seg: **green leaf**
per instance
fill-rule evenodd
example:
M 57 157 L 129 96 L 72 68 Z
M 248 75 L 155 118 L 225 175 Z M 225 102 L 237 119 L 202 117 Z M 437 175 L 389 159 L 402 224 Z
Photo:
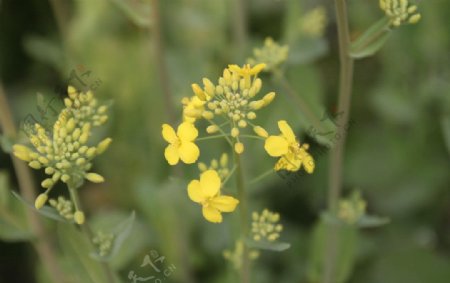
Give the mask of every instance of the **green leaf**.
M 448 115 L 441 118 L 441 120 L 442 130 L 446 146 L 449 154 L 450 154 L 450 115 Z
M 97 252 L 92 252 L 91 255 L 93 258 L 99 261 L 106 262 L 110 261 L 114 257 L 116 256 L 127 238 L 128 238 L 132 230 L 135 219 L 135 213 L 134 210 L 127 219 L 120 223 L 109 232 L 110 233 L 114 234 L 114 241 L 112 246 L 111 251 L 107 256 L 102 256 Z
M 27 225 L 25 210 L 24 206 L 12 197 L 9 186 L 6 172 L 0 172 L 0 239 L 11 242 L 16 241 L 23 241 L 30 240 L 33 236 Z
M 40 209 L 36 209 L 34 205 L 35 204 L 31 204 L 20 196 L 19 194 L 14 191 L 12 191 L 12 193 L 16 199 L 23 203 L 23 204 L 36 211 L 40 214 L 44 216 L 53 220 L 59 221 L 61 222 L 74 223 L 74 221 L 73 220 L 69 220 L 61 216 L 58 211 L 54 208 L 50 206 L 45 205 Z
M 291 244 L 284 242 L 276 242 L 262 241 L 264 240 L 259 241 L 255 241 L 251 239 L 246 239 L 246 244 L 251 248 L 266 250 L 275 251 L 279 252 L 284 251 L 290 248 Z
M 388 38 L 390 34 L 389 24 L 389 20 L 386 18 L 384 18 L 374 24 L 370 27 L 360 36 L 351 44 L 350 55 L 352 58 L 359 59 L 371 56 L 375 54 L 379 50 L 383 47 Z
M 68 275 L 68 281 L 74 281 L 81 283 L 100 283 L 109 282 L 102 267 L 100 262 L 94 260 L 89 255 L 93 248 L 86 235 L 82 234 L 76 227 L 75 225 L 69 225 L 65 223 L 58 223 L 57 230 L 58 237 L 64 256 L 67 261 L 66 268 L 70 271 Z
M 358 220 L 357 225 L 358 227 L 362 228 L 366 228 L 377 227 L 385 225 L 389 223 L 390 221 L 390 219 L 389 218 L 374 216 L 368 215 L 364 215 Z
M 140 27 L 151 27 L 151 9 L 150 5 L 148 1 L 143 1 L 121 0 L 112 0 L 116 7 L 117 7 L 135 24 Z
M 347 281 L 352 271 L 355 261 L 357 237 L 357 229 L 353 226 L 335 226 L 333 231 L 333 224 L 326 223 L 323 219 L 317 223 L 312 235 L 312 239 L 310 255 L 310 263 L 308 273 L 307 275 L 310 282 L 321 282 L 324 272 L 324 268 L 326 260 L 325 255 L 326 244 L 331 232 L 337 238 L 338 250 L 336 254 L 334 275 L 335 273 L 336 283 L 342 283 Z
M 12 148 L 14 144 L 14 141 L 10 138 L 4 135 L 0 135 L 0 146 L 5 153 L 10 153 L 12 152 Z

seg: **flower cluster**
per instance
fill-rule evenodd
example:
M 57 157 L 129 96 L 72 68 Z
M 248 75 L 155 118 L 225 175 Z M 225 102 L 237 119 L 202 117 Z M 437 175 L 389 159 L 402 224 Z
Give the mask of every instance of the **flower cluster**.
M 218 223 L 222 222 L 222 212 L 230 212 L 234 211 L 239 202 L 238 200 L 230 196 L 225 196 L 221 194 L 221 190 L 222 182 L 216 170 L 207 170 L 200 175 L 200 180 L 192 180 L 188 186 L 188 194 L 190 199 L 195 202 L 200 204 L 202 207 L 202 212 L 205 219 L 213 223 Z
M 264 40 L 264 46 L 261 48 L 255 48 L 253 51 L 253 57 L 248 59 L 248 63 L 254 65 L 254 64 L 263 63 L 267 66 L 264 69 L 264 71 L 270 71 L 275 69 L 286 61 L 288 57 L 289 49 L 288 45 L 280 45 L 273 40 L 273 39 L 269 37 Z
M 70 200 L 66 200 L 63 196 L 59 196 L 56 201 L 55 199 L 49 199 L 49 204 L 56 209 L 61 216 L 68 220 L 72 220 L 74 217 L 74 213 L 73 208 L 74 210 L 73 204 Z
M 230 261 L 235 269 L 240 269 L 242 265 L 242 261 L 244 248 L 244 244 L 242 240 L 237 240 L 233 251 L 227 250 L 226 249 L 223 253 L 224 258 Z M 259 251 L 255 250 L 250 250 L 249 253 L 249 259 L 252 260 L 256 260 L 259 256 L 260 255 Z
M 219 161 L 216 159 L 212 159 L 209 167 L 204 163 L 199 161 L 198 166 L 200 172 L 204 172 L 208 170 L 216 170 L 221 179 L 224 179 L 229 176 L 230 171 L 228 167 L 228 154 L 224 153 L 221 156 Z
M 306 14 L 299 21 L 299 26 L 301 31 L 305 34 L 312 37 L 319 37 L 323 35 L 327 24 L 327 19 L 325 7 L 321 6 L 310 11 Z
M 34 148 L 19 144 L 13 146 L 14 155 L 20 159 L 26 161 L 31 168 L 36 169 L 44 168 L 45 174 L 50 176 L 42 181 L 41 186 L 46 189 L 45 193 L 38 196 L 35 203 L 37 209 L 41 208 L 48 199 L 48 194 L 55 184 L 60 180 L 65 183 L 70 187 L 79 187 L 83 183 L 85 179 L 95 183 L 103 182 L 104 178 L 100 175 L 89 171 L 92 167 L 92 159 L 101 154 L 109 147 L 112 138 L 106 138 L 96 145 L 90 145 L 89 140 L 93 127 L 99 126 L 105 123 L 108 117 L 106 114 L 107 109 L 107 105 L 100 105 L 91 91 L 85 92 L 78 92 L 74 87 L 68 86 L 68 98 L 64 99 L 65 107 L 60 113 L 56 122 L 54 123 L 52 132 L 47 132 L 40 124 L 36 123 L 30 133 L 30 140 Z M 76 222 L 84 222 L 84 216 L 81 211 L 76 211 L 74 215 Z
M 203 88 L 196 84 L 191 85 L 196 96 L 183 100 L 188 101 L 184 108 L 183 113 L 185 121 L 190 118 L 195 120 L 202 118 L 206 119 L 211 125 L 206 129 L 207 133 L 211 134 L 219 132 L 227 133 L 231 136 L 235 152 L 241 154 L 244 150 L 244 145 L 240 138 L 242 131 L 250 125 L 256 127 L 251 121 L 257 118 L 256 111 L 270 104 L 275 97 L 275 92 L 270 92 L 260 99 L 254 99 L 261 89 L 262 81 L 257 76 L 264 68 L 266 64 L 259 64 L 253 67 L 246 65 L 242 67 L 235 65 L 231 65 L 223 71 L 223 76 L 219 78 L 217 85 L 213 84 L 208 78 L 203 79 Z M 214 121 L 215 117 L 220 117 L 224 118 L 225 122 L 219 124 Z
M 114 234 L 109 233 L 105 233 L 101 231 L 98 231 L 92 240 L 93 243 L 96 247 L 100 256 L 102 257 L 107 256 L 110 252 L 114 242 Z
M 266 209 L 264 209 L 259 215 L 257 212 L 253 212 L 252 217 L 253 222 L 252 223 L 252 235 L 253 240 L 258 241 L 264 240 L 272 242 L 276 240 L 280 237 L 280 233 L 283 229 L 283 225 L 279 224 L 280 219 L 280 215 L 277 213 L 273 213 Z
M 176 165 L 180 160 L 185 164 L 195 164 L 200 156 L 200 151 L 195 142 L 208 139 L 222 138 L 226 140 L 235 154 L 235 161 L 244 151 L 243 139 L 250 138 L 266 141 L 264 147 L 270 156 L 280 158 L 273 169 L 280 170 L 297 171 L 303 166 L 308 173 L 312 173 L 314 169 L 314 160 L 308 152 L 308 145 L 299 143 L 290 127 L 286 121 L 280 121 L 279 126 L 282 134 L 269 136 L 268 132 L 261 126 L 253 122 L 257 117 L 256 112 L 262 108 L 268 106 L 276 96 L 274 92 L 270 92 L 259 98 L 257 96 L 262 86 L 262 81 L 257 75 L 267 66 L 274 68 L 284 60 L 287 55 L 287 47 L 281 47 L 275 44 L 272 40 L 268 39 L 265 46 L 274 50 L 256 52 L 259 57 L 266 56 L 274 57 L 267 63 L 261 63 L 254 66 L 247 64 L 242 66 L 230 65 L 224 69 L 223 74 L 215 84 L 207 78 L 203 78 L 203 86 L 192 84 L 193 96 L 182 98 L 183 112 L 183 120 L 176 130 L 168 124 L 162 124 L 162 136 L 167 143 L 164 154 L 165 158 L 170 165 Z M 237 164 L 230 170 L 228 166 L 228 155 L 224 153 L 219 160 L 213 159 L 209 165 L 202 162 L 197 162 L 201 173 L 199 180 L 192 180 L 187 187 L 188 195 L 191 200 L 201 205 L 204 218 L 209 222 L 218 223 L 223 221 L 222 213 L 234 211 L 239 202 L 235 197 L 222 195 L 221 191 L 223 186 L 238 167 Z M 199 132 L 196 127 L 196 123 L 203 119 L 209 124 L 204 128 L 208 136 L 198 138 Z
M 389 17 L 391 25 L 396 26 L 396 27 L 406 23 L 413 24 L 417 23 L 421 19 L 421 15 L 417 11 L 417 5 L 412 5 L 406 0 L 380 0 L 379 4 L 381 9 L 385 12 L 386 16 Z
M 340 200 L 339 205 L 338 215 L 339 219 L 340 219 L 348 224 L 355 224 L 361 217 L 365 215 L 367 203 L 362 198 L 359 192 L 355 192 L 349 199 Z

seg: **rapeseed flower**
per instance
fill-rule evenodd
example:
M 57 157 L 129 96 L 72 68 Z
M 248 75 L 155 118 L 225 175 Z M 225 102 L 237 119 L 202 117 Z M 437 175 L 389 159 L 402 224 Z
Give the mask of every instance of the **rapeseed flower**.
M 198 135 L 198 131 L 192 123 L 188 122 L 184 122 L 179 125 L 176 134 L 174 129 L 168 124 L 162 124 L 162 135 L 165 140 L 169 143 L 165 150 L 165 157 L 170 165 L 176 165 L 180 159 L 187 164 L 191 164 L 196 162 L 199 156 L 200 152 L 198 147 L 194 142 Z
M 233 197 L 221 195 L 221 180 L 216 170 L 207 170 L 200 175 L 200 180 L 192 180 L 188 186 L 188 195 L 191 200 L 202 205 L 202 212 L 205 219 L 216 224 L 222 222 L 222 212 L 233 212 L 238 204 L 240 202 Z

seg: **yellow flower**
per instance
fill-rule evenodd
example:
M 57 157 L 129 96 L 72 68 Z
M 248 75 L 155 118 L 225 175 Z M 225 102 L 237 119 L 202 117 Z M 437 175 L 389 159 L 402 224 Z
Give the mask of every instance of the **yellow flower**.
M 194 180 L 189 183 L 188 188 L 188 195 L 191 200 L 202 205 L 202 213 L 206 220 L 214 223 L 218 223 L 222 222 L 222 212 L 233 212 L 239 202 L 238 200 L 230 196 L 224 196 L 220 194 L 221 180 L 216 170 L 207 170 L 200 175 L 200 180 Z
M 201 118 L 204 111 L 204 106 L 205 102 L 201 100 L 198 96 L 193 96 L 189 98 L 187 97 L 183 98 L 182 102 L 183 106 L 183 121 L 186 122 L 195 123 L 196 119 Z
M 177 134 L 170 125 L 166 124 L 162 124 L 162 135 L 165 140 L 169 143 L 165 150 L 165 157 L 170 165 L 176 165 L 180 159 L 187 164 L 191 164 L 195 162 L 198 158 L 200 153 L 199 149 L 195 143 L 193 142 L 196 138 L 198 136 L 198 132 L 194 125 L 188 122 L 184 122 L 178 126 Z
M 242 68 L 237 65 L 233 64 L 228 66 L 231 71 L 236 73 L 243 77 L 245 82 L 245 87 L 250 87 L 250 78 L 252 75 L 256 75 L 255 76 L 259 73 L 265 68 L 266 64 L 262 63 L 259 63 L 261 64 L 258 64 L 253 67 L 252 68 L 250 64 L 245 64 Z
M 282 135 L 277 136 L 269 136 L 265 142 L 265 149 L 270 156 L 275 157 L 281 157 L 276 164 L 274 169 L 277 171 L 281 170 L 296 171 L 300 169 L 302 165 L 303 165 L 307 173 L 312 173 L 315 166 L 312 156 L 306 151 L 309 147 L 307 144 L 300 145 L 296 138 L 294 133 L 286 121 L 282 120 L 277 123 Z

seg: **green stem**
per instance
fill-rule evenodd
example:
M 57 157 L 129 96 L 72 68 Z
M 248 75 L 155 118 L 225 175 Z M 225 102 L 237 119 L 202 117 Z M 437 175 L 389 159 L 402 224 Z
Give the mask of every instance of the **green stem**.
M 274 173 L 275 172 L 273 168 L 269 169 L 271 170 L 268 170 L 265 172 L 261 174 L 253 179 L 249 181 L 249 184 L 253 184 L 257 182 Z
M 71 184 L 68 184 L 68 188 L 70 193 L 71 198 L 74 204 L 76 211 L 83 211 L 81 207 L 81 204 L 79 198 L 78 192 L 78 188 L 77 188 Z M 110 266 L 107 262 L 101 262 L 101 265 L 107 278 L 109 283 L 115 283 L 116 281 L 116 276 L 114 272 Z M 80 226 L 83 233 L 84 233 L 87 238 L 93 249 L 95 249 L 95 246 L 92 241 L 94 234 L 91 228 L 87 222 L 86 221 L 81 225 Z
M 246 50 L 247 40 L 247 25 L 246 8 L 247 10 L 246 4 L 247 0 L 232 0 L 231 3 L 233 12 L 231 14 L 230 20 L 232 24 L 234 40 L 235 42 L 235 48 L 238 59 L 240 60 L 244 59 L 244 55 Z
M 274 77 L 277 80 L 287 93 L 288 97 L 298 108 L 305 116 L 305 117 L 313 126 L 316 130 L 321 132 L 326 130 L 326 129 L 321 122 L 319 117 L 317 117 L 308 104 L 303 98 L 303 97 L 298 95 L 289 82 L 283 74 L 278 68 L 273 71 Z
M 194 141 L 202 141 L 207 140 L 220 138 L 230 136 L 226 134 L 221 134 L 219 135 L 210 136 L 198 138 Z
M 250 283 L 250 268 L 249 253 L 249 249 L 245 241 L 248 235 L 248 216 L 247 199 L 245 189 L 244 177 L 241 158 L 239 154 L 234 153 L 237 173 L 236 178 L 236 184 L 238 192 L 240 213 L 241 239 L 243 242 L 244 247 L 242 255 L 242 260 L 241 273 L 240 275 L 241 279 L 241 283 Z
M 28 222 L 31 230 L 37 239 L 32 243 L 52 282 L 65 282 L 65 277 L 57 258 L 51 235 L 44 225 L 43 221 L 35 210 L 27 209 L 26 212 Z M 25 163 L 11 155 L 13 165 L 17 178 L 20 192 L 26 200 L 33 202 L 37 196 L 34 182 L 34 178 L 31 171 Z M 9 106 L 6 94 L 3 88 L 2 82 L 0 80 L 0 125 L 5 136 L 14 138 L 17 136 L 17 132 Z
M 335 214 L 337 211 L 342 188 L 343 164 L 344 149 L 346 138 L 345 126 L 348 122 L 350 109 L 353 75 L 353 59 L 349 56 L 350 48 L 350 38 L 347 13 L 346 0 L 335 0 L 338 32 L 339 41 L 340 73 L 340 79 L 338 105 L 337 111 L 342 114 L 338 122 L 342 126 L 338 127 L 337 132 L 340 137 L 331 151 L 330 156 L 328 203 L 328 208 L 329 212 Z M 325 250 L 325 265 L 323 283 L 331 283 L 335 282 L 336 274 L 336 264 L 339 247 L 339 227 L 336 225 L 331 225 L 327 238 Z

